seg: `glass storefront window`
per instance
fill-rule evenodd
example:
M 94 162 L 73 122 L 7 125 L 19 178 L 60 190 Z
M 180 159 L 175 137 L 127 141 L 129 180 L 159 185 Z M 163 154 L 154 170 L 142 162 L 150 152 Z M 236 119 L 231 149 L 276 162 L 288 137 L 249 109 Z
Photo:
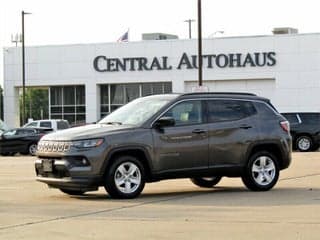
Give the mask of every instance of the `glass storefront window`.
M 80 120 L 82 123 L 85 119 L 85 114 L 86 110 L 85 103 L 85 86 L 58 86 L 56 87 L 50 87 L 50 113 L 49 118 L 56 119 L 64 119 L 69 121 L 70 125 L 78 124 Z
M 74 105 L 75 103 L 75 87 L 71 86 L 67 86 L 69 87 L 63 87 L 63 104 L 66 105 Z
M 123 105 L 137 98 L 150 95 L 158 94 L 171 93 L 172 91 L 172 82 L 162 82 L 158 83 L 142 83 L 124 84 L 120 84 L 100 85 L 100 109 L 101 117 L 105 116 L 112 112 Z M 109 101 L 109 92 L 110 94 L 110 104 Z

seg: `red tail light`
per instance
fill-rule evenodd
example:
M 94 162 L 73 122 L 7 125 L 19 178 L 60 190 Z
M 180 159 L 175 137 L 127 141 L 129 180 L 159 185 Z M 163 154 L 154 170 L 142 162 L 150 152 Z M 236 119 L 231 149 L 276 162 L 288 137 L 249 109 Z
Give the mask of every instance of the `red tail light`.
M 289 133 L 290 131 L 290 125 L 288 121 L 281 121 L 280 124 L 281 128 L 286 132 Z

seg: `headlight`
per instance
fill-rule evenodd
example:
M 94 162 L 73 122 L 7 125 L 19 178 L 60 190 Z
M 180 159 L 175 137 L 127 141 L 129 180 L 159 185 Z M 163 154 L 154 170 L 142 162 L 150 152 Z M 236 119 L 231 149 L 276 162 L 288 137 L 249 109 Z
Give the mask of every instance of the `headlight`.
M 105 140 L 101 139 L 89 139 L 91 140 L 87 140 L 73 141 L 71 144 L 71 146 L 78 148 L 91 148 L 100 146 L 103 142 Z

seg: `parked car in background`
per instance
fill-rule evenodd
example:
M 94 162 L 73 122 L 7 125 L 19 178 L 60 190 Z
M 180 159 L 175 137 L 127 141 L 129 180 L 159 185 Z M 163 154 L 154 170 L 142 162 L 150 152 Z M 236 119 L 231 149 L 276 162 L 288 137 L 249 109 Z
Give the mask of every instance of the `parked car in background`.
M 42 138 L 41 137 L 53 130 L 49 128 L 16 128 L 14 129 L 8 130 L 4 132 L 0 135 L 0 154 L 4 156 L 13 155 L 17 153 L 35 155 L 37 148 L 38 141 Z
M 310 112 L 296 112 L 292 113 L 281 113 L 290 123 L 291 130 L 290 130 L 293 140 L 293 148 L 303 152 L 312 151 L 319 149 L 320 143 L 320 113 Z
M 0 119 L 0 134 L 7 130 L 9 130 L 8 126 Z
M 70 126 L 67 120 L 55 119 L 50 119 L 46 120 L 36 120 L 28 123 L 23 126 L 23 127 L 34 128 L 44 127 L 45 128 L 49 128 L 53 129 L 53 131 L 61 130 L 69 128 Z

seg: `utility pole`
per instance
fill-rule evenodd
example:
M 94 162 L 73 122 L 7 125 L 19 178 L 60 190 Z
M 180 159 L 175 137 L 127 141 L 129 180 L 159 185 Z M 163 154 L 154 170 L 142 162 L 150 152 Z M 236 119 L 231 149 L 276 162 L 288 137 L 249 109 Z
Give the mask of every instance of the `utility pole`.
M 191 30 L 191 26 L 192 22 L 196 22 L 195 21 L 194 19 L 188 19 L 183 22 L 186 22 L 188 23 L 189 31 L 189 39 L 193 38 L 191 37 L 191 33 L 192 31 Z
M 30 14 L 32 13 L 28 13 L 23 11 L 21 12 L 22 22 L 22 33 L 21 37 L 22 43 L 22 79 L 23 97 L 23 101 L 22 106 L 23 104 L 22 119 L 22 125 L 26 124 L 25 123 L 26 112 L 25 99 L 25 40 L 24 23 L 24 15 Z
M 202 64 L 203 66 L 202 57 L 202 22 L 201 5 L 201 0 L 198 0 L 198 83 L 200 88 L 202 85 L 203 80 L 202 71 Z

